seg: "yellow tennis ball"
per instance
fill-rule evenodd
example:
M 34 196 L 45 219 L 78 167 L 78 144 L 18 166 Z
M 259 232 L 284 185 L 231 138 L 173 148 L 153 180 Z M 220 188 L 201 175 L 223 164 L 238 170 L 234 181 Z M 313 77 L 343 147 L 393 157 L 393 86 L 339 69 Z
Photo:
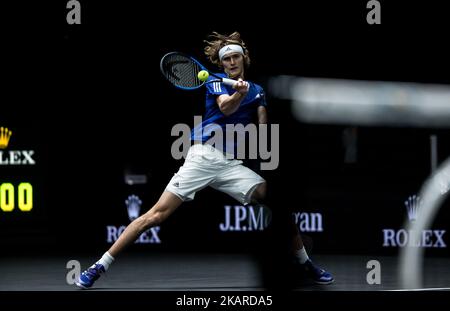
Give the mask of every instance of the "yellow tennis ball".
M 201 81 L 206 81 L 208 79 L 209 75 L 209 73 L 205 70 L 201 70 L 198 74 L 198 79 Z

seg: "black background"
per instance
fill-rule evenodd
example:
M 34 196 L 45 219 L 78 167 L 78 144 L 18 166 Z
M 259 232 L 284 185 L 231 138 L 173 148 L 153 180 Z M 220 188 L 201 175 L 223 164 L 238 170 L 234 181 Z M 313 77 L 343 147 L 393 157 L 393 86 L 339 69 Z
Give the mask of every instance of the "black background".
M 2 219 L 7 224 L 3 240 L 14 252 L 33 247 L 81 252 L 104 248 L 104 228 L 106 224 L 128 222 L 123 202 L 128 190 L 123 182 L 124 170 L 148 174 L 149 182 L 144 188 L 146 209 L 155 201 L 181 163 L 171 158 L 170 147 L 174 139 L 169 133 L 175 123 L 193 124 L 193 116 L 203 112 L 203 90 L 186 92 L 175 89 L 159 73 L 159 60 L 165 53 L 175 50 L 186 52 L 206 63 L 202 52 L 206 36 L 213 31 L 228 33 L 239 30 L 250 51 L 252 62 L 247 78 L 266 87 L 267 77 L 283 74 L 317 77 L 416 82 L 448 84 L 448 46 L 445 41 L 448 24 L 444 9 L 434 4 L 382 1 L 382 25 L 367 25 L 366 20 L 366 1 L 297 3 L 280 1 L 273 3 L 196 3 L 81 1 L 82 25 L 67 25 L 65 1 L 58 2 L 24 4 L 7 11 L 4 41 L 4 76 L 0 122 L 5 126 L 34 129 L 28 143 L 41 153 L 39 173 L 29 172 L 42 183 L 39 201 L 44 215 L 31 224 L 18 218 Z M 328 235 L 317 236 L 316 251 L 324 253 L 363 252 L 381 252 L 379 231 L 386 227 L 400 227 L 404 216 L 403 201 L 410 195 L 416 193 L 429 173 L 429 135 L 436 134 L 439 139 L 439 161 L 443 161 L 450 152 L 448 129 L 385 127 L 359 127 L 359 162 L 353 166 L 344 165 L 341 135 L 345 125 L 311 125 L 298 123 L 291 115 L 289 102 L 268 96 L 270 122 L 280 124 L 280 165 L 277 171 L 267 173 L 270 189 L 270 199 L 275 210 L 284 211 L 286 207 L 309 211 L 322 210 L 327 217 Z M 197 200 L 182 207 L 167 223 L 167 249 L 212 250 L 246 249 L 251 238 L 233 237 L 229 240 L 208 232 L 214 232 L 217 219 L 223 205 L 235 203 L 209 188 L 196 196 Z M 31 243 L 25 233 L 18 240 L 14 233 L 28 231 L 43 234 L 40 243 Z M 441 215 L 441 226 L 448 226 L 446 215 Z

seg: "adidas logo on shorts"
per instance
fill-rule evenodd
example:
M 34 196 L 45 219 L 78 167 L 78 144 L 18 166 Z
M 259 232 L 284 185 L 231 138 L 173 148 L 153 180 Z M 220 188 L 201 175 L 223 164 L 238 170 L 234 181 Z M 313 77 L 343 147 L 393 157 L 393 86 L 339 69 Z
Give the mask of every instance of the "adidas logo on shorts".
M 177 182 L 172 185 L 175 187 L 179 187 L 179 182 Z

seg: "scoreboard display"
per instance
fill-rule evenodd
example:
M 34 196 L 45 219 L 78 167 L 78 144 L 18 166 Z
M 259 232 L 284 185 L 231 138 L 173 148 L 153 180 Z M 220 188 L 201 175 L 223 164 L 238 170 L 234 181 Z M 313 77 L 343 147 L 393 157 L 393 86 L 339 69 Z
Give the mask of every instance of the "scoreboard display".
M 21 182 L 16 188 L 13 183 L 5 182 L 0 185 L 0 209 L 4 212 L 11 212 L 17 207 L 20 211 L 25 212 L 30 212 L 33 208 L 33 187 L 31 183 L 27 182 Z
M 29 124 L 25 125 L 15 122 L 0 122 L 0 165 L 0 244 L 9 244 L 13 245 L 25 239 L 25 240 L 38 237 L 41 232 L 46 230 L 43 222 L 46 218 L 45 207 L 43 203 L 44 197 L 43 193 L 44 189 L 43 185 L 46 176 L 43 169 L 44 155 L 39 126 Z

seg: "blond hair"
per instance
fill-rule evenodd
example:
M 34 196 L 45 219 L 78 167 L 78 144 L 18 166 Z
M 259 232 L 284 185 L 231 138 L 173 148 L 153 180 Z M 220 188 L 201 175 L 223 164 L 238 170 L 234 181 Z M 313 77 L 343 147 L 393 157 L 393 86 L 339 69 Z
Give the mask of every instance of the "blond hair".
M 204 49 L 204 52 L 209 61 L 213 64 L 219 66 L 217 67 L 222 67 L 221 61 L 218 54 L 219 50 L 223 47 L 230 44 L 235 44 L 240 45 L 243 49 L 244 53 L 243 58 L 244 56 L 244 63 L 247 68 L 250 64 L 250 60 L 249 53 L 244 42 L 241 38 L 239 32 L 234 32 L 230 35 L 226 35 L 220 34 L 216 32 L 212 32 L 208 37 L 212 41 L 205 40 L 206 46 Z

